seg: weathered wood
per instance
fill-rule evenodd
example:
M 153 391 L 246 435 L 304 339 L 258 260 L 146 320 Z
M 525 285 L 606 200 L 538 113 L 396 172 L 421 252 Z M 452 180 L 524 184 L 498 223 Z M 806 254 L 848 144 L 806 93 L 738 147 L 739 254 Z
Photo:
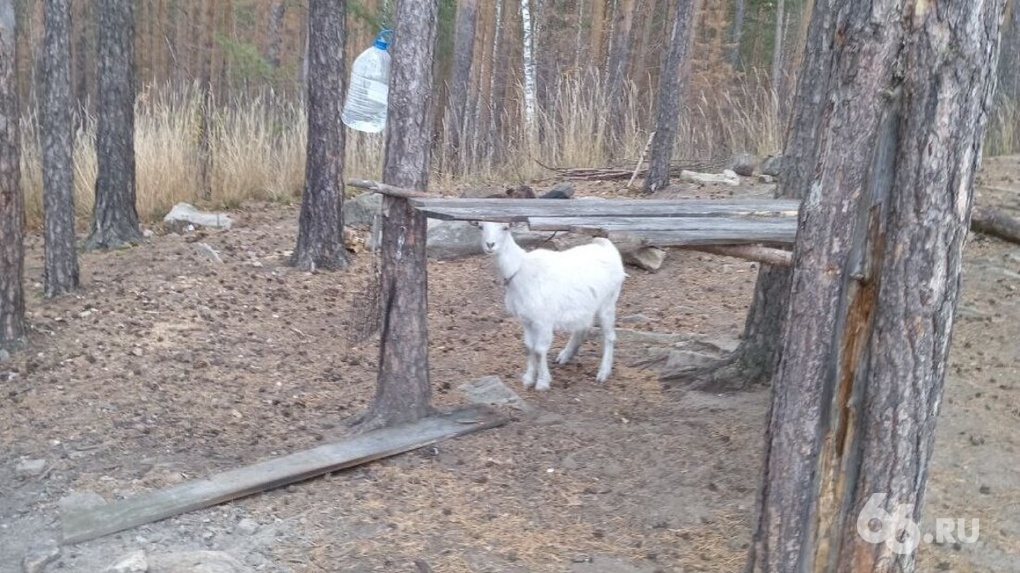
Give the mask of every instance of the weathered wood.
M 759 262 L 778 267 L 792 267 L 792 251 L 766 247 L 758 245 L 719 245 L 717 246 L 689 246 L 690 249 L 704 252 Z
M 524 222 L 533 217 L 725 217 L 746 216 L 775 217 L 796 217 L 800 201 L 786 199 L 678 200 L 589 200 L 549 201 L 526 199 L 411 198 L 412 205 L 429 217 L 446 220 L 482 220 L 512 222 Z
M 795 233 L 798 221 L 792 217 L 529 217 L 527 221 L 531 230 L 540 231 L 610 232 L 677 231 L 725 230 L 739 233 L 745 230 L 749 232 L 782 232 Z
M 385 428 L 358 435 L 342 442 L 329 444 L 214 475 L 206 479 L 193 481 L 97 507 L 73 512 L 62 517 L 63 543 L 77 543 L 190 511 L 207 507 L 242 497 L 409 451 L 444 440 L 504 424 L 508 420 L 495 410 L 481 405 L 473 405 L 450 413 L 421 419 L 412 423 Z
M 347 185 L 364 189 L 384 195 L 403 198 L 420 198 L 437 197 L 428 193 L 411 189 L 390 185 L 370 180 L 354 179 L 347 181 Z
M 1020 220 L 1016 219 L 1001 211 L 983 208 L 975 207 L 972 212 L 970 227 L 973 231 L 982 233 L 1015 243 L 1020 243 Z
M 644 246 L 668 247 L 681 247 L 715 245 L 732 245 L 763 244 L 773 246 L 788 246 L 793 244 L 796 234 L 796 229 L 747 227 L 739 228 L 703 229 L 672 231 L 665 230 L 659 231 L 648 230 L 640 231 L 611 231 L 604 236 L 614 241 L 623 241 L 639 239 Z

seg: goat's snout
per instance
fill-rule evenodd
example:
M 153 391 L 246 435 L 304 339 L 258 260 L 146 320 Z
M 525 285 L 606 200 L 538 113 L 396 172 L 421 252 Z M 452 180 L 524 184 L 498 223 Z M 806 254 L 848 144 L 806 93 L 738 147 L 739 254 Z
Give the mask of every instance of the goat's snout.
M 486 251 L 490 251 L 494 250 L 495 246 L 495 242 L 487 241 L 485 243 L 485 247 Z

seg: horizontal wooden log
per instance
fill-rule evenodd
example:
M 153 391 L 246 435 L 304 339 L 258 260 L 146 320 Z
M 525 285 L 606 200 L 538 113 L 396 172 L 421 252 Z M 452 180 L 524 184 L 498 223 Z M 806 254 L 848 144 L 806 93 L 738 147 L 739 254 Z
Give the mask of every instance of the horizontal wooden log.
M 1008 241 L 1020 244 L 1020 220 L 1012 217 L 1000 210 L 975 207 L 972 211 L 970 228 L 974 231 L 993 236 Z
M 637 232 L 644 231 L 692 231 L 728 229 L 738 234 L 744 230 L 755 231 L 770 230 L 796 232 L 797 220 L 792 217 L 530 217 L 527 221 L 532 231 L 569 231 L 589 233 L 596 231 L 607 233 L 617 231 Z
M 610 240 L 623 242 L 638 239 L 644 246 L 671 247 L 679 247 L 709 245 L 733 245 L 762 244 L 770 246 L 789 246 L 793 244 L 796 234 L 796 229 L 770 228 L 724 228 L 720 229 L 705 229 L 670 231 L 614 231 L 607 233 Z
M 330 472 L 355 466 L 422 447 L 440 441 L 479 430 L 501 425 L 508 420 L 496 411 L 484 406 L 470 406 L 448 414 L 433 416 L 411 423 L 382 429 L 355 436 L 343 442 L 325 445 L 224 472 L 205 479 L 183 483 L 166 489 L 139 495 L 93 508 L 71 512 L 63 516 L 63 538 L 65 543 L 74 543 L 95 538 L 190 511 L 207 507 Z
M 757 217 L 796 217 L 800 201 L 783 199 L 665 200 L 578 200 L 552 201 L 537 199 L 498 199 L 416 198 L 411 200 L 413 206 L 432 218 L 447 220 L 471 220 L 513 222 L 525 222 L 531 217 L 733 217 L 740 216 Z
M 371 180 L 352 179 L 345 184 L 355 187 L 366 189 L 380 194 L 403 198 L 421 198 L 436 197 L 438 196 L 427 193 L 411 189 L 393 186 Z
M 699 246 L 686 246 L 687 249 L 758 262 L 780 267 L 792 267 L 792 251 L 755 245 L 719 245 L 713 246 L 701 245 Z

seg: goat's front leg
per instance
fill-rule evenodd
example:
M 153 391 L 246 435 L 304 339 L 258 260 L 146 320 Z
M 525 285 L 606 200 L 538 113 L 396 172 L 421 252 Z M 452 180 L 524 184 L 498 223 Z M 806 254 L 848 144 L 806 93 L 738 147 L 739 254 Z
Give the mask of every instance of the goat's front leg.
M 547 361 L 547 355 L 553 340 L 553 335 L 552 328 L 550 328 L 537 329 L 534 335 L 534 356 L 538 363 L 538 377 L 536 386 L 536 390 L 541 391 L 550 390 L 551 376 Z
M 526 369 L 521 379 L 524 388 L 530 388 L 535 385 L 535 381 L 537 361 L 537 357 L 535 351 L 535 338 L 532 325 L 525 325 L 524 330 L 524 345 L 526 349 L 527 359 L 527 364 Z

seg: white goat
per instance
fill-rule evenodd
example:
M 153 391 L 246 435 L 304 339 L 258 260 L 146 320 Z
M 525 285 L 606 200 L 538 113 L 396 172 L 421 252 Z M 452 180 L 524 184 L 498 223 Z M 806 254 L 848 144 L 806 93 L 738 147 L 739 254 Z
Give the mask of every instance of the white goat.
M 571 332 L 570 341 L 557 357 L 557 364 L 564 364 L 574 357 L 597 316 L 603 335 L 602 360 L 596 379 L 600 383 L 605 382 L 611 373 L 614 349 L 616 304 L 626 275 L 619 252 L 609 240 L 598 237 L 590 243 L 559 252 L 542 249 L 527 252 L 515 242 L 508 223 L 480 222 L 483 251 L 494 256 L 505 287 L 506 311 L 522 320 L 524 328 L 524 344 L 527 350 L 527 368 L 521 379 L 525 388 L 535 387 L 539 390 L 549 390 L 551 377 L 547 363 L 547 354 L 553 340 L 554 330 Z

